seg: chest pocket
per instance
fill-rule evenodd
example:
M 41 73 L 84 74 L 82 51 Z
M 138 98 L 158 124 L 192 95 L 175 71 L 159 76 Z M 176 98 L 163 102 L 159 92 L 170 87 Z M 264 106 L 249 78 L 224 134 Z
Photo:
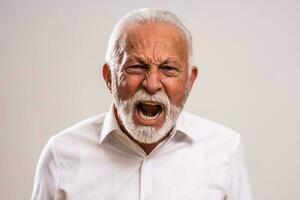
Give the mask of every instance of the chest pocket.
M 197 189 L 185 188 L 172 188 L 170 192 L 170 200 L 225 200 L 225 197 L 220 191 L 216 190 Z

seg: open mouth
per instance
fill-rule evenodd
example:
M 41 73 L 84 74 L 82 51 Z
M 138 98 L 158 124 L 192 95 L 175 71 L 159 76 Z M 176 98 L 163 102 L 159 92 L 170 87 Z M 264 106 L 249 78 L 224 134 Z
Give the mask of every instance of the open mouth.
M 153 120 L 157 118 L 163 110 L 163 106 L 160 103 L 147 101 L 141 101 L 143 102 L 139 102 L 136 107 L 138 112 L 138 113 L 143 120 Z

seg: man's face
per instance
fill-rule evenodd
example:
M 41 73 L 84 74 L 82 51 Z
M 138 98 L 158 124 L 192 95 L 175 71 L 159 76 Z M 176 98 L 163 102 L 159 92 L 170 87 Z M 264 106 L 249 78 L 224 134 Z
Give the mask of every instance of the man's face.
M 196 67 L 192 69 L 191 76 L 189 76 L 188 63 L 188 46 L 183 34 L 179 29 L 169 24 L 145 23 L 147 24 L 137 24 L 127 27 L 121 37 L 120 44 L 121 54 L 118 61 L 119 67 L 113 77 L 112 84 L 115 97 L 115 105 L 121 121 L 126 130 L 136 139 L 143 143 L 151 143 L 156 142 L 169 132 L 174 125 L 181 110 L 194 80 L 195 80 L 197 73 Z M 137 138 L 137 136 L 132 135 L 131 132 L 135 131 L 139 128 L 143 128 L 137 132 L 149 135 L 149 131 L 154 132 L 146 139 Z

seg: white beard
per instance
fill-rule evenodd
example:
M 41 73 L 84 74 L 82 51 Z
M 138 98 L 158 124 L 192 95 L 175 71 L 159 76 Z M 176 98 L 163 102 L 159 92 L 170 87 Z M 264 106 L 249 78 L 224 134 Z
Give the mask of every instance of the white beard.
M 183 107 L 183 104 L 176 106 L 171 104 L 168 97 L 165 92 L 159 91 L 152 95 L 148 94 L 145 90 L 138 90 L 134 96 L 127 100 L 122 100 L 118 97 L 118 93 L 116 91 L 115 83 L 113 83 L 113 89 L 115 104 L 120 121 L 121 120 L 122 124 L 128 133 L 136 140 L 141 143 L 149 144 L 157 142 L 169 133 L 174 126 Z M 163 113 L 164 111 L 164 121 L 162 126 L 158 129 L 152 126 L 147 126 L 138 124 L 134 122 L 133 115 L 135 111 L 137 104 L 142 101 L 149 101 L 158 102 L 164 106 Z

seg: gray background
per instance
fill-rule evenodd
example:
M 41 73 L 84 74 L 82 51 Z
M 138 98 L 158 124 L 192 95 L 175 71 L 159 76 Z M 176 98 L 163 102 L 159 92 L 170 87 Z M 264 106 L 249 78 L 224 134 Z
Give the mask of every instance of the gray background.
M 103 61 L 108 39 L 114 25 L 121 16 L 131 10 L 144 7 L 165 8 L 178 14 L 194 36 L 194 63 L 200 67 L 200 73 L 186 106 L 187 110 L 223 124 L 241 133 L 247 151 L 250 175 L 255 200 L 274 200 L 297 199 L 300 195 L 299 185 L 300 173 L 299 148 L 300 137 L 299 112 L 300 88 L 299 67 L 300 1 L 277 0 L 269 1 L 254 0 L 244 1 L 220 1 L 182 0 L 149 1 L 136 0 L 128 1 L 120 0 L 100 1 L 92 0 L 82 1 L 70 0 L 28 1 L 0 0 L 0 106 L 1 137 L 0 199 L 11 200 L 30 198 L 34 173 L 39 154 L 49 137 L 77 122 L 92 115 L 107 111 L 112 100 L 99 73 Z

